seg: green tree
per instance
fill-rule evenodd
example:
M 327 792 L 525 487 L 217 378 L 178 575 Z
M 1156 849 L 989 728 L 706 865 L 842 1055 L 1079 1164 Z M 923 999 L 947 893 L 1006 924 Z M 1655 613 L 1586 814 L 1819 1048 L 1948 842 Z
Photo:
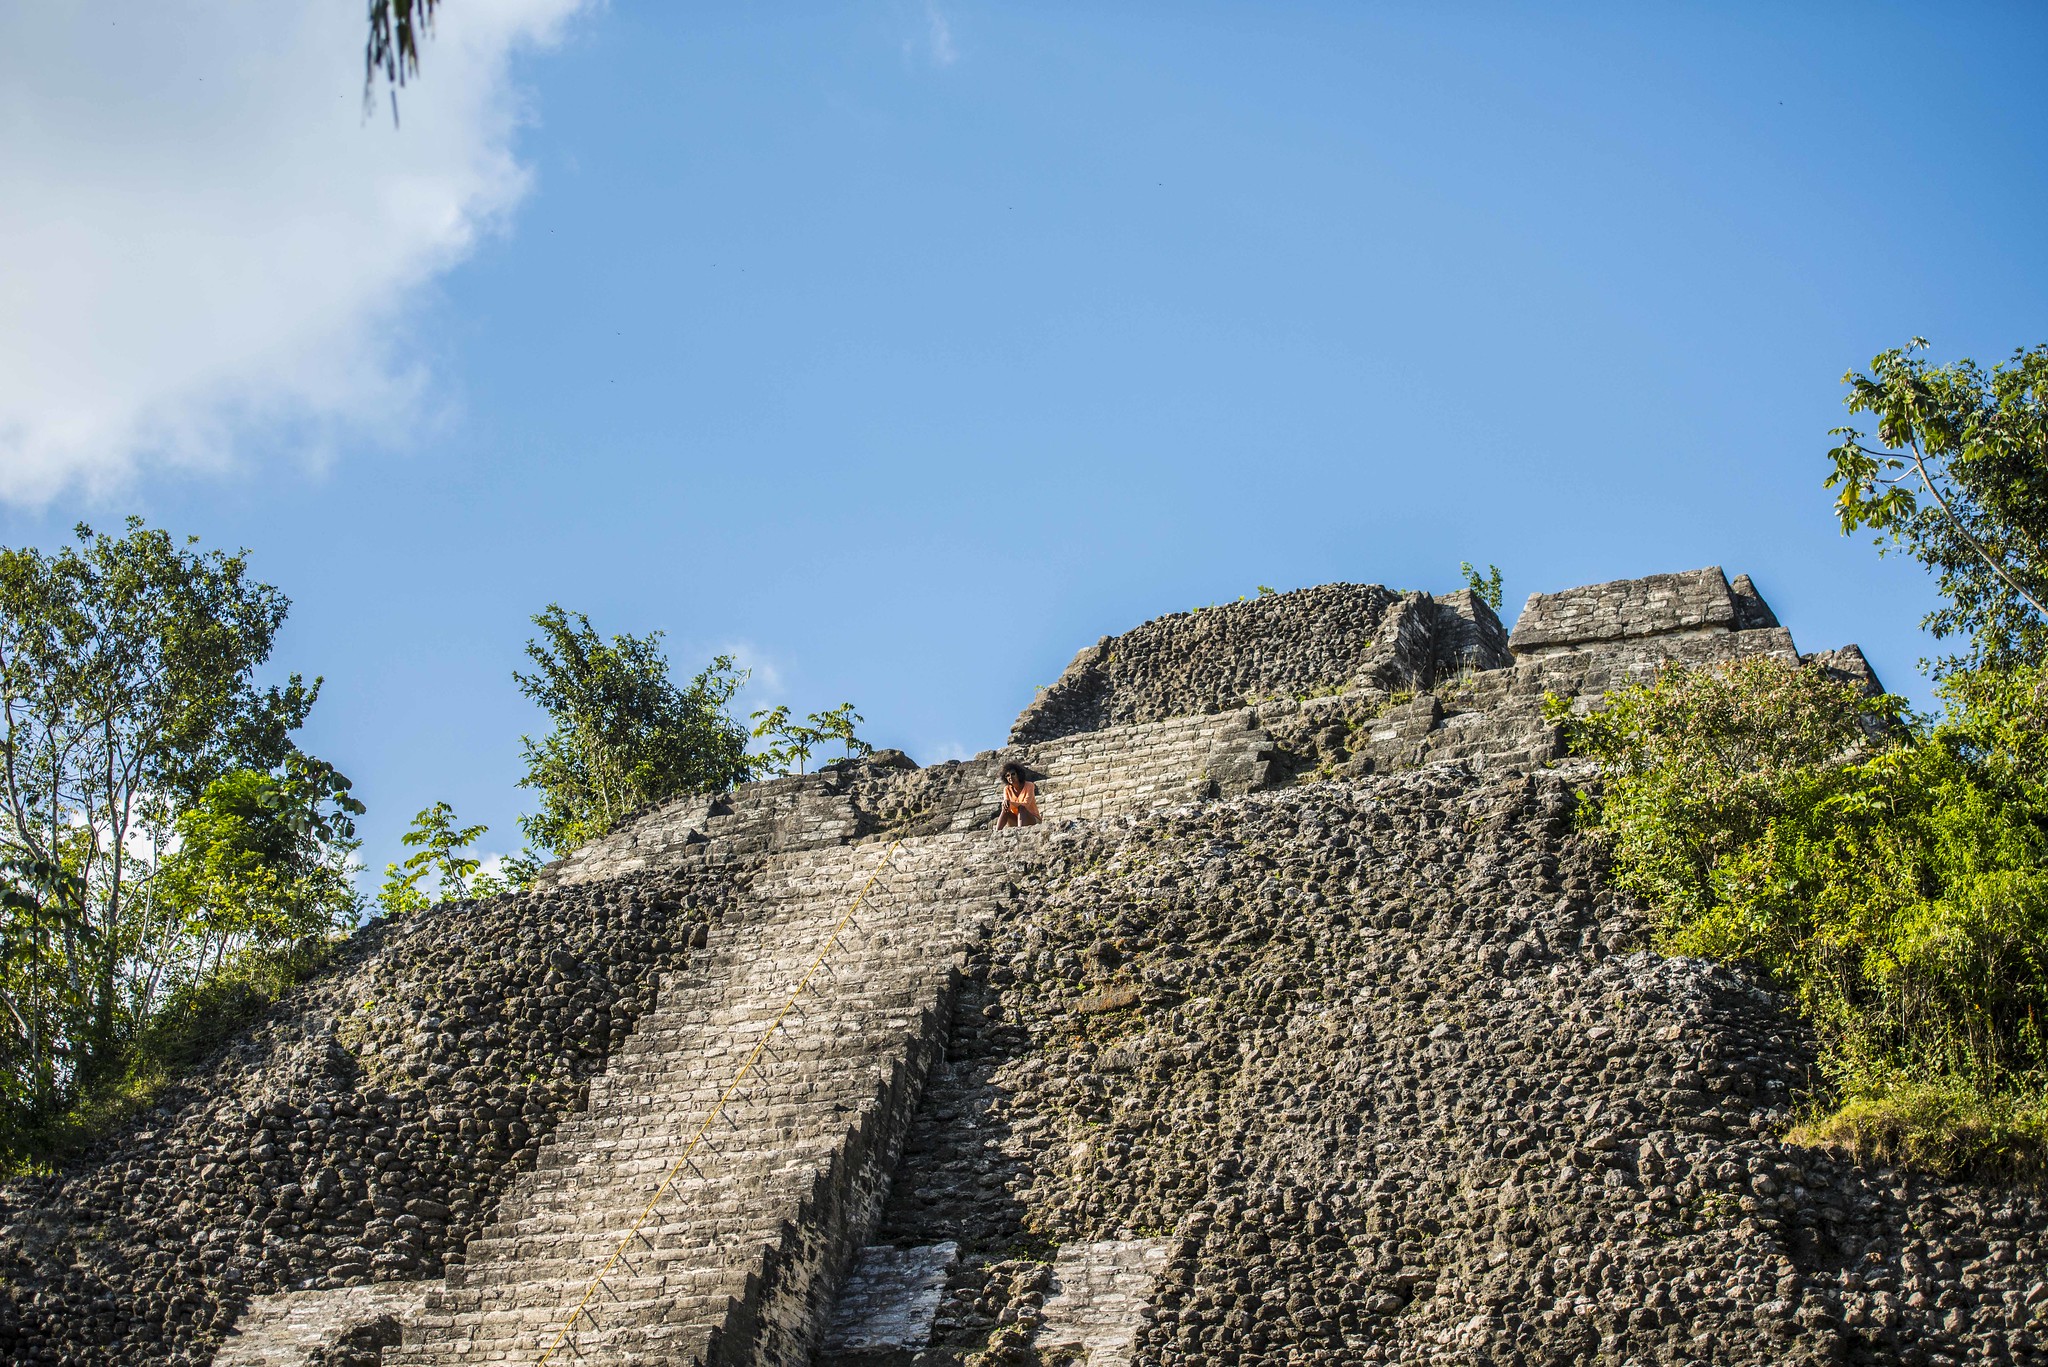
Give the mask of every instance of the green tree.
M 5 1010 L 0 1033 L 0 1147 L 14 1148 L 17 1132 L 29 1117 L 49 1110 L 65 1078 L 70 1039 L 65 1024 L 83 1018 L 86 1008 L 75 976 L 52 971 L 49 945 L 74 942 L 81 934 L 87 892 L 63 866 L 17 852 L 0 858 L 0 990 L 0 1008 Z
M 857 735 L 856 727 L 865 720 L 851 702 L 842 702 L 839 706 L 826 712 L 810 714 L 807 720 L 823 740 L 839 740 L 844 746 L 843 754 L 844 758 L 872 754 L 873 746 Z
M 479 859 L 462 853 L 488 832 L 485 825 L 458 826 L 451 804 L 439 802 L 417 813 L 412 824 L 400 841 L 415 852 L 400 862 L 387 864 L 385 881 L 378 895 L 378 903 L 388 914 L 401 915 L 423 910 L 434 900 L 460 899 L 469 895 L 469 881 L 480 866 Z
M 160 941 L 146 958 L 159 967 L 184 957 L 196 967 L 190 977 L 217 970 L 233 954 L 254 946 L 277 946 L 308 936 L 323 936 L 354 926 L 362 906 L 354 885 L 356 836 L 353 818 L 365 810 L 351 794 L 349 781 L 326 763 L 294 753 L 278 773 L 238 769 L 211 782 L 196 804 L 180 812 L 174 823 L 178 843 L 157 869 L 155 895 L 178 911 L 156 919 Z
M 203 552 L 130 518 L 124 536 L 106 536 L 80 525 L 76 545 L 48 555 L 32 549 L 0 549 L 0 859 L 10 871 L 6 935 L 7 995 L 13 1015 L 32 1021 L 24 1104 L 47 1110 L 63 1087 L 114 1067 L 124 1039 L 147 1017 L 164 987 L 196 969 L 189 959 L 160 960 L 165 945 L 186 943 L 177 929 L 184 909 L 160 895 L 155 876 L 181 813 L 199 804 L 212 782 L 238 769 L 272 773 L 295 753 L 290 737 L 314 703 L 319 688 L 294 674 L 281 686 L 257 687 L 253 675 L 267 660 L 290 603 L 280 591 L 250 578 L 246 553 Z
M 718 656 L 684 688 L 675 687 L 659 645 L 663 634 L 599 636 L 585 617 L 552 604 L 532 619 L 543 634 L 526 645 L 534 672 L 513 675 L 523 692 L 546 711 L 553 727 L 539 739 L 521 738 L 528 772 L 519 782 L 541 794 L 541 812 L 521 819 L 521 827 L 535 846 L 559 855 L 603 833 L 640 806 L 686 793 L 722 791 L 752 775 L 747 731 L 727 713 L 727 705 L 747 677 L 728 656 Z
M 1461 562 L 1461 573 L 1468 588 L 1491 608 L 1497 611 L 1502 607 L 1502 575 L 1497 565 L 1488 564 L 1488 575 L 1482 576 L 1470 562 Z
M 1589 717 L 1552 705 L 1575 750 L 1600 758 L 1608 770 L 1596 823 L 1614 847 L 1618 882 L 1652 901 L 1666 951 L 1759 963 L 1794 993 L 1820 1035 L 1836 1104 L 1806 1134 L 1936 1166 L 1978 1164 L 2048 1170 L 2048 618 L 2048 346 L 2021 351 L 1988 373 L 1970 361 L 1930 367 L 1919 339 L 1846 377 L 1849 411 L 1877 416 L 1876 445 L 1849 426 L 1835 430 L 1829 478 L 1843 532 L 1873 531 L 1883 551 L 1904 550 L 1933 572 L 1943 603 L 1923 621 L 1938 639 L 1961 637 L 1968 646 L 1932 663 L 1944 708 L 1938 719 L 1909 718 L 1895 700 L 1863 698 L 1817 671 L 1756 659 L 1715 671 L 1669 670 L 1652 684 L 1610 693 Z
M 827 738 L 826 733 L 814 724 L 794 721 L 787 705 L 779 704 L 774 707 L 753 712 L 750 718 L 755 724 L 751 732 L 752 738 L 770 742 L 752 757 L 756 772 L 786 774 L 793 763 L 798 773 L 805 772 L 809 756 L 815 748 Z
M 809 714 L 801 723 L 794 720 L 787 704 L 752 712 L 753 737 L 771 742 L 752 757 L 757 773 L 787 773 L 793 763 L 799 773 L 805 772 L 809 757 L 818 746 L 833 739 L 842 742 L 844 758 L 872 754 L 873 746 L 857 735 L 857 727 L 864 719 L 848 701 L 831 710 Z
M 1982 1161 L 2038 1168 L 2048 1151 L 2048 826 L 2048 672 L 2033 668 L 1953 672 L 1940 687 L 1947 709 L 1940 722 L 1903 721 L 1897 700 L 1869 699 L 1813 670 L 1758 657 L 1718 670 L 1669 669 L 1653 683 L 1610 693 L 1590 716 L 1564 719 L 1573 747 L 1607 766 L 1597 825 L 1613 846 L 1617 881 L 1655 906 L 1660 948 L 1670 953 L 1760 964 L 1794 995 L 1819 1034 L 1837 1108 L 1813 1133 L 1879 1140 L 1878 1148 L 1936 1166 Z
M 519 854 L 505 857 L 496 870 L 480 870 L 470 884 L 469 895 L 479 900 L 522 890 L 530 886 L 541 870 L 542 862 L 529 850 L 522 850 Z
M 2048 345 L 2022 350 L 1987 374 L 1970 359 L 1935 368 L 1917 354 L 1928 345 L 1917 337 L 1905 348 L 1874 357 L 1870 373 L 1845 375 L 1849 411 L 1875 415 L 1877 446 L 1868 446 L 1854 427 L 1837 428 L 1828 487 L 1838 490 L 1836 507 L 1844 533 L 1873 530 L 1881 547 L 1906 551 L 1934 572 L 1944 601 L 1923 623 L 1938 638 L 1966 636 L 1972 648 L 1937 662 L 1939 674 L 1963 668 L 2041 662 L 2048 645 L 2048 421 Z
M 1735 661 L 1724 669 L 1666 668 L 1652 684 L 1610 691 L 1589 714 L 1576 717 L 1566 699 L 1546 698 L 1550 721 L 1563 726 L 1571 749 L 1601 760 L 1607 776 L 1601 803 L 1602 824 L 1617 844 L 1616 881 L 1673 917 L 1697 917 L 1716 905 L 1715 872 L 1726 857 L 1756 841 L 1770 824 L 1810 795 L 1811 775 L 1870 744 L 1903 717 L 1899 699 L 1868 699 L 1821 671 L 1758 655 Z

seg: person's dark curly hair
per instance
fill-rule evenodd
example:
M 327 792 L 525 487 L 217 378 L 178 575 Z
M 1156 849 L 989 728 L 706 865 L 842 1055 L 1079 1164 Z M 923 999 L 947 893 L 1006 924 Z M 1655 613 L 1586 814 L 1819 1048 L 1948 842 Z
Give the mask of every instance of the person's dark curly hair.
M 1012 760 L 1002 766 L 999 776 L 1005 783 L 1009 783 L 1014 776 L 1016 783 L 1020 784 L 1029 781 L 1029 775 L 1022 764 Z

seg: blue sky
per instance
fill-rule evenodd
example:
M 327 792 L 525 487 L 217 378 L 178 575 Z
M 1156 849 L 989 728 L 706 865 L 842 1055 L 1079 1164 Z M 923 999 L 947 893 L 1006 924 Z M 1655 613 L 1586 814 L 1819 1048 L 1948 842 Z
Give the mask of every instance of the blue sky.
M 0 542 L 54 545 L 79 518 L 112 525 L 123 514 L 237 546 L 296 601 L 276 662 L 328 680 L 305 745 L 349 772 L 372 810 L 365 856 L 381 866 L 413 810 L 442 798 L 512 848 L 520 734 L 539 725 L 510 682 L 533 611 L 557 600 L 609 631 L 663 629 L 681 673 L 728 649 L 757 670 L 756 702 L 859 706 L 871 737 L 928 762 L 1000 744 L 1014 714 L 1084 643 L 1168 610 L 1338 579 L 1448 591 L 1463 559 L 1503 567 L 1510 616 L 1528 592 L 1714 563 L 1751 575 L 1808 650 L 1860 641 L 1888 683 L 1921 697 L 1923 576 L 1837 534 L 1821 480 L 1845 370 L 1914 335 L 1986 362 L 2048 338 L 2046 10 L 2034 5 L 1041 4 L 675 5 L 518 0 L 486 23 L 475 0 L 449 0 L 399 124 L 360 117 L 358 4 L 303 22 L 197 5 L 199 37 L 38 33 L 48 72 L 0 103 L 0 173 L 43 192 L 0 197 L 0 243 L 35 244 L 36 281 L 0 286 L 0 464 Z M 120 91 L 79 130 L 76 91 Z M 74 298 L 158 251 L 134 283 Z M 150 6 L 113 6 L 147 31 Z

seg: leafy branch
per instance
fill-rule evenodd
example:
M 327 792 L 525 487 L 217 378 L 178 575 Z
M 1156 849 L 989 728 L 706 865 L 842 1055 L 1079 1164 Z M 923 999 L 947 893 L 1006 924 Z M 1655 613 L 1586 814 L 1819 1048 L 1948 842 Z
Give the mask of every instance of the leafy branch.
M 807 761 L 816 747 L 829 740 L 842 741 L 846 758 L 872 753 L 873 747 L 857 735 L 856 728 L 864 719 L 848 701 L 829 711 L 808 714 L 802 722 L 794 721 L 789 706 L 781 704 L 749 714 L 755 723 L 751 736 L 771 742 L 755 755 L 756 770 L 765 774 L 787 774 L 794 763 L 797 773 L 806 772 Z

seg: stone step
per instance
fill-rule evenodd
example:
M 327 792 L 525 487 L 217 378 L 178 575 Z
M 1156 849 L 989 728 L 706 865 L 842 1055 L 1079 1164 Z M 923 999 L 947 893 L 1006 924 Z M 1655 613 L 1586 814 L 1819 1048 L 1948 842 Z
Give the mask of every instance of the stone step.
M 942 1052 L 952 990 L 964 952 L 999 903 L 1006 847 L 980 834 L 928 837 L 904 848 L 818 973 L 709 1130 L 694 1169 L 677 1176 L 637 1235 L 628 1236 L 681 1153 L 785 1006 L 884 853 L 874 846 L 833 847 L 768 860 L 739 912 L 722 921 L 695 967 L 671 981 L 589 1091 L 588 1108 L 559 1127 L 407 1331 L 404 1345 L 385 1352 L 390 1367 L 536 1362 L 567 1311 L 623 1241 L 627 1252 L 600 1287 L 597 1320 L 578 1323 L 567 1363 L 699 1362 L 716 1342 L 719 1359 L 803 1364 L 823 1331 L 833 1282 L 866 1234 L 928 1068 Z

